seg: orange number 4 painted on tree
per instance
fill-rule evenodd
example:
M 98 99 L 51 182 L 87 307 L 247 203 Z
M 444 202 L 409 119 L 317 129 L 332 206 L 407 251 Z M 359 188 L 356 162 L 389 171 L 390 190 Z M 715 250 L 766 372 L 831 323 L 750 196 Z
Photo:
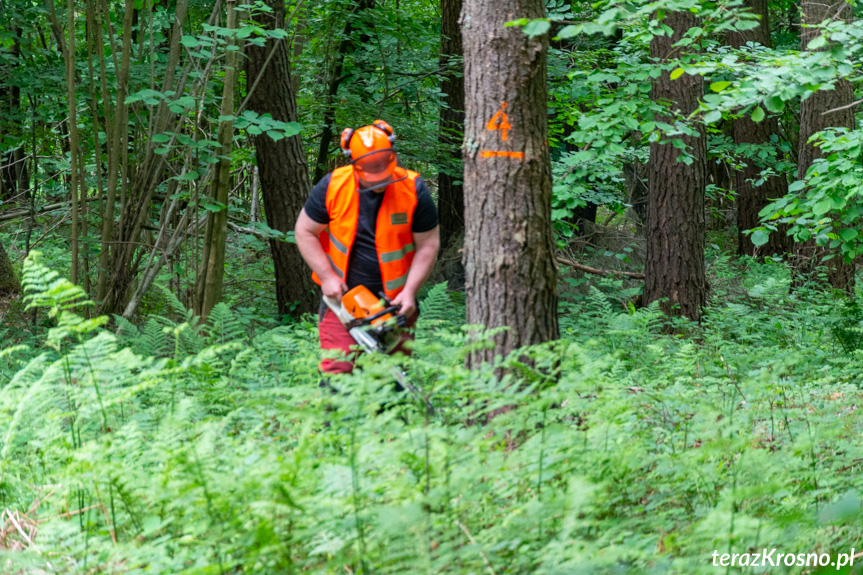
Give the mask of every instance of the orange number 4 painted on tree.
M 507 103 L 503 101 L 501 107 L 488 122 L 486 127 L 488 131 L 501 130 L 501 137 L 504 142 L 508 140 L 508 131 L 512 129 L 511 125 L 508 121 L 508 117 L 505 111 L 507 107 Z M 485 158 L 494 157 L 507 157 L 517 159 L 523 159 L 524 152 L 492 150 L 481 150 L 481 156 Z

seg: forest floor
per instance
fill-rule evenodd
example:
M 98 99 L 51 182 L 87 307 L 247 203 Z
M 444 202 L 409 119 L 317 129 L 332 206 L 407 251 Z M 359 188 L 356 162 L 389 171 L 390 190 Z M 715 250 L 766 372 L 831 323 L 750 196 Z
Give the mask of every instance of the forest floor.
M 863 360 L 863 311 L 859 301 L 804 289 L 789 296 L 789 275 L 784 263 L 740 260 L 714 252 L 710 258 L 711 304 L 701 325 L 677 321 L 669 334 L 668 321 L 654 307 L 635 309 L 628 304 L 635 289 L 607 278 L 565 292 L 561 312 L 562 340 L 526 350 L 533 362 L 502 358 L 507 375 L 499 382 L 492 369 L 470 373 L 462 363 L 472 343 L 464 329 L 461 298 L 440 284 L 427 290 L 414 356 L 407 364 L 409 376 L 435 406 L 430 414 L 419 399 L 394 391 L 387 358 L 364 358 L 358 373 L 334 379 L 335 395 L 319 386 L 317 337 L 313 318 L 285 325 L 259 322 L 240 306 L 219 305 L 206 331 L 167 293 L 150 300 L 145 323 L 118 322 L 106 329 L 71 303 L 63 280 L 38 288 L 43 308 L 32 334 L 6 327 L 7 346 L 0 354 L 0 526 L 0 562 L 7 573 L 573 573 L 716 573 L 711 554 L 779 547 L 784 553 L 841 553 L 860 546 L 863 447 L 860 443 Z M 25 271 L 25 285 L 52 274 L 48 255 Z

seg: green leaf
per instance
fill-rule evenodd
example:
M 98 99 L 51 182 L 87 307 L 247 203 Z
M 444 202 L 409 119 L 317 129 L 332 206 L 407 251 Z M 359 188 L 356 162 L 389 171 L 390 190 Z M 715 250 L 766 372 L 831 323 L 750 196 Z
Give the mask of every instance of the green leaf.
M 179 181 L 189 181 L 197 179 L 199 176 L 198 172 L 193 170 L 185 173 L 180 176 L 174 178 Z
M 764 111 L 760 106 L 755 108 L 752 113 L 751 116 L 752 121 L 759 123 L 765 119 L 765 113 Z
M 157 134 L 152 137 L 152 141 L 158 143 L 165 143 L 170 141 L 171 137 L 166 134 Z
M 707 124 L 711 124 L 716 122 L 722 119 L 722 113 L 718 110 L 712 110 L 704 116 L 704 122 Z
M 520 18 L 506 23 L 504 27 L 523 26 L 527 25 L 527 24 L 531 21 L 527 18 Z
M 827 39 L 824 35 L 819 35 L 807 44 L 807 50 L 814 51 L 824 47 L 827 43 Z
M 824 198 L 815 204 L 812 211 L 816 216 L 820 216 L 826 214 L 832 207 L 832 202 L 830 198 Z
M 558 38 L 563 39 L 567 39 L 572 37 L 578 34 L 578 29 L 576 25 L 568 25 L 562 28 L 558 34 Z
M 712 91 L 717 93 L 721 92 L 731 85 L 731 81 L 719 81 L 711 83 L 710 88 Z
M 683 75 L 686 72 L 681 68 L 677 68 L 671 72 L 669 76 L 671 80 L 675 80 Z
M 858 236 L 857 230 L 852 228 L 844 228 L 846 229 L 839 230 L 838 234 L 841 239 L 846 242 L 852 240 Z
M 197 38 L 193 36 L 185 35 L 181 40 L 181 44 L 186 47 L 190 48 L 194 48 L 200 46 L 201 42 Z
M 547 33 L 551 25 L 549 20 L 539 19 L 537 20 L 533 20 L 523 28 L 524 33 L 531 37 L 539 36 Z
M 226 207 L 225 205 L 219 202 L 213 201 L 209 199 L 204 199 L 201 204 L 204 209 L 211 212 L 219 212 L 225 209 Z
M 279 141 L 279 140 L 284 138 L 285 137 L 283 133 L 279 131 L 273 130 L 266 132 L 267 136 L 268 136 L 275 141 Z
M 755 246 L 759 247 L 766 244 L 769 238 L 768 234 L 765 230 L 761 229 L 757 229 L 751 234 L 750 238 L 752 242 Z
M 297 122 L 288 122 L 286 123 L 281 123 L 279 127 L 280 127 L 283 132 L 285 137 L 291 137 L 298 134 L 302 133 L 302 124 Z
M 764 100 L 764 104 L 768 111 L 775 114 L 781 113 L 784 109 L 785 105 L 784 100 L 778 95 L 772 95 Z

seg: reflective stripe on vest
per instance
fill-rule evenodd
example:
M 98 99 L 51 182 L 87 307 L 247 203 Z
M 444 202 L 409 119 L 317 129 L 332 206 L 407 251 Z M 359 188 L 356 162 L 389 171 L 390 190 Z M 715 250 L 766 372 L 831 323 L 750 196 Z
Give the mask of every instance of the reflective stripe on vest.
M 408 275 L 407 273 L 399 277 L 389 281 L 385 283 L 385 290 L 388 292 L 401 288 L 405 285 L 407 280 Z
M 380 255 L 380 262 L 385 263 L 393 262 L 403 258 L 409 253 L 415 251 L 415 247 L 413 243 L 412 243 L 398 250 L 381 254 Z
M 330 235 L 330 240 L 333 244 L 335 248 L 339 250 L 342 253 L 346 255 L 348 254 L 348 248 L 334 237 L 333 235 Z
M 338 268 L 332 258 L 329 254 L 326 254 L 328 260 L 333 270 L 337 275 L 340 279 L 344 280 L 344 275 L 342 271 Z
M 388 297 L 395 297 L 405 285 L 415 251 L 415 246 L 411 229 L 417 201 L 416 192 L 416 172 L 397 168 L 395 178 L 405 178 L 386 186 L 376 222 L 375 243 L 385 292 Z M 326 197 L 326 206 L 330 221 L 328 227 L 320 236 L 321 245 L 333 269 L 344 280 L 357 230 L 359 214 L 359 194 L 352 166 L 346 166 L 332 171 Z M 320 284 L 319 278 L 313 273 L 313 279 Z

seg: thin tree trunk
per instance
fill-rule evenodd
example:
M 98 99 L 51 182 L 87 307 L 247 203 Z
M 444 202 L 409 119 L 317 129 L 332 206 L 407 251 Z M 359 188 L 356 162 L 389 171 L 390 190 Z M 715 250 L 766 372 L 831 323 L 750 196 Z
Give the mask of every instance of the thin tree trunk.
M 252 170 L 251 196 L 250 217 L 250 222 L 255 223 L 261 221 L 260 206 L 260 178 L 258 166 L 254 166 Z
M 327 160 L 334 133 L 335 114 L 336 108 L 336 95 L 343 79 L 342 73 L 346 56 L 354 50 L 354 41 L 352 37 L 354 19 L 362 15 L 363 11 L 374 7 L 375 0 L 357 0 L 357 4 L 347 17 L 342 39 L 337 50 L 334 64 L 330 71 L 325 99 L 323 122 L 323 128 L 318 150 L 313 181 L 317 182 L 327 173 Z
M 743 158 L 746 166 L 736 171 L 736 193 L 738 240 L 738 254 L 752 256 L 756 254 L 768 255 L 789 253 L 792 248 L 792 242 L 785 229 L 781 229 L 769 236 L 768 243 L 758 248 L 744 232 L 760 225 L 759 212 L 773 199 L 787 195 L 788 185 L 784 174 L 775 175 L 764 180 L 760 186 L 755 186 L 755 182 L 761 179 L 761 172 L 766 166 L 762 165 L 754 158 Z M 777 116 L 770 115 L 760 122 L 755 122 L 747 115 L 733 120 L 733 137 L 736 145 L 751 144 L 761 146 L 770 146 L 772 136 L 780 133 Z M 751 30 L 727 33 L 727 43 L 734 48 L 740 48 L 747 43 L 756 43 L 768 47 L 772 47 L 767 0 L 746 0 L 745 6 L 760 17 L 759 26 Z
M 802 179 L 815 159 L 823 157 L 820 149 L 808 142 L 813 135 L 829 127 L 843 127 L 853 130 L 855 126 L 854 107 L 848 106 L 854 101 L 854 90 L 850 82 L 844 79 L 835 81 L 833 90 L 818 90 L 801 103 L 798 161 L 798 179 Z M 841 254 L 835 252 L 830 260 L 823 261 L 830 251 L 827 247 L 818 246 L 813 239 L 806 242 L 795 243 L 793 253 L 793 263 L 795 271 L 793 286 L 797 287 L 813 279 L 818 266 L 826 266 L 829 284 L 834 288 L 853 293 L 855 268 L 854 263 L 845 261 Z M 843 0 L 831 3 L 818 0 L 803 0 L 801 5 L 803 23 L 813 27 L 827 19 L 840 18 L 849 23 L 853 18 L 851 5 Z M 811 27 L 801 27 L 801 49 L 805 50 L 808 43 L 820 33 L 820 29 Z M 824 111 L 840 109 L 825 115 Z
M 467 320 L 469 324 L 482 324 L 488 328 L 509 327 L 494 337 L 496 348 L 473 350 L 465 362 L 471 368 L 526 345 L 553 340 L 559 336 L 557 309 L 557 271 L 551 223 L 551 172 L 547 130 L 547 36 L 529 38 L 519 27 L 505 27 L 507 22 L 520 18 L 543 18 L 545 9 L 543 0 L 516 0 L 506 4 L 493 0 L 466 0 L 461 17 L 465 62 L 465 233 L 464 263 L 466 272 Z
M 685 142 L 691 161 L 683 161 L 682 152 L 669 143 L 650 143 L 649 193 L 646 235 L 646 256 L 644 298 L 645 305 L 662 299 L 661 307 L 667 314 L 684 316 L 699 321 L 707 296 L 707 287 L 705 263 L 705 222 L 706 148 L 703 123 L 691 126 L 700 136 L 673 136 Z M 680 115 L 686 116 L 696 109 L 703 94 L 702 76 L 686 74 L 672 81 L 667 68 L 653 83 L 651 96 L 654 102 L 671 102 L 668 115 L 657 116 L 656 121 L 673 124 Z M 688 12 L 670 12 L 662 22 L 673 30 L 673 36 L 654 36 L 650 45 L 651 57 L 662 62 L 679 56 L 679 48 L 673 47 L 689 29 L 698 25 L 696 17 Z
M 17 197 L 28 188 L 29 179 L 23 145 L 22 145 L 0 157 L 0 198 L 5 202 L 13 199 L 17 202 L 21 200 Z M 19 116 L 21 112 L 21 94 L 20 87 L 12 81 L 8 86 L 4 80 L 0 80 L 0 116 L 7 126 L 23 125 L 23 117 Z M 21 47 L 20 40 L 23 32 L 21 28 L 14 26 L 14 38 L 10 48 L 7 61 L 11 63 L 7 73 L 9 78 L 14 78 L 16 71 L 21 60 Z M 17 135 L 19 130 L 14 127 L 7 130 Z
M 75 23 L 75 11 L 74 0 L 67 0 L 67 26 L 68 40 L 61 44 L 66 69 L 68 117 L 67 121 L 68 137 L 68 151 L 70 158 L 70 176 L 69 181 L 71 204 L 71 225 L 70 240 L 71 262 L 70 278 L 73 283 L 78 283 L 79 249 L 78 235 L 79 215 L 78 196 L 79 172 L 78 168 L 79 158 L 79 140 L 77 124 L 76 80 L 75 69 L 76 62 Z M 49 17 L 53 28 L 58 36 L 62 38 L 62 30 L 57 19 L 53 0 L 47 0 Z
M 166 157 L 155 153 L 156 148 L 162 145 L 149 138 L 141 161 L 136 171 L 129 201 L 122 204 L 122 211 L 118 228 L 116 248 L 112 250 L 110 267 L 111 276 L 101 308 L 101 314 L 117 312 L 124 307 L 128 292 L 143 254 L 137 251 L 138 240 L 142 228 L 149 217 L 151 200 L 155 189 L 165 172 Z M 175 76 L 180 56 L 180 39 L 188 8 L 188 0 L 177 0 L 169 52 L 161 87 L 162 92 L 172 91 L 182 95 L 188 75 L 188 67 L 176 87 Z M 168 126 L 176 115 L 170 109 L 168 102 L 162 100 L 156 110 L 153 125 L 153 134 L 162 134 L 171 127 L 172 132 L 179 132 L 181 120 L 175 121 L 173 126 Z M 164 145 L 172 146 L 174 139 Z
M 122 133 L 127 130 L 128 107 L 125 103 L 131 56 L 132 15 L 134 11 L 134 0 L 126 0 L 121 53 L 121 62 L 117 79 L 117 106 L 112 123 L 108 114 L 106 92 L 103 86 L 103 100 L 106 104 L 106 128 L 113 128 L 113 133 L 107 131 L 108 147 L 108 163 L 107 192 L 102 223 L 101 248 L 97 281 L 96 300 L 103 300 L 106 294 L 111 247 L 113 237 L 114 213 L 117 191 L 119 167 L 120 144 L 123 140 Z M 105 73 L 104 54 L 101 47 L 97 47 L 103 78 Z M 99 15 L 96 15 L 97 27 L 101 31 Z M 106 12 L 106 18 L 111 16 Z
M 211 194 L 216 203 L 224 208 L 216 212 L 210 212 L 205 237 L 204 254 L 198 280 L 196 313 L 205 320 L 210 312 L 221 299 L 223 283 L 225 254 L 227 234 L 228 197 L 231 167 L 230 159 L 233 145 L 233 119 L 220 121 L 218 139 L 220 147 L 219 160 L 211 186 Z M 235 110 L 234 99 L 239 57 L 238 50 L 232 50 L 227 52 L 224 74 L 223 94 L 220 115 L 225 118 L 232 117 Z M 235 7 L 235 0 L 227 0 L 227 27 L 230 31 L 236 28 L 237 14 Z M 237 41 L 231 39 L 230 45 L 235 46 Z
M 297 9 L 296 14 L 297 21 L 292 34 L 292 43 L 291 48 L 293 61 L 299 61 L 302 57 L 307 38 L 305 32 L 307 18 L 305 9 L 301 10 Z M 292 90 L 295 98 L 300 89 L 301 74 L 296 74 L 292 76 Z M 290 21 L 285 24 L 290 26 Z
M 441 45 L 439 57 L 439 67 L 444 70 L 441 82 L 441 91 L 445 94 L 444 103 L 440 110 L 439 129 L 439 141 L 448 151 L 447 163 L 441 166 L 438 177 L 438 205 L 441 233 L 442 248 L 446 248 L 451 241 L 461 236 L 464 229 L 464 194 L 462 181 L 464 177 L 460 148 L 464 119 L 464 105 L 463 48 L 460 28 L 458 22 L 462 7 L 462 0 L 441 0 Z

